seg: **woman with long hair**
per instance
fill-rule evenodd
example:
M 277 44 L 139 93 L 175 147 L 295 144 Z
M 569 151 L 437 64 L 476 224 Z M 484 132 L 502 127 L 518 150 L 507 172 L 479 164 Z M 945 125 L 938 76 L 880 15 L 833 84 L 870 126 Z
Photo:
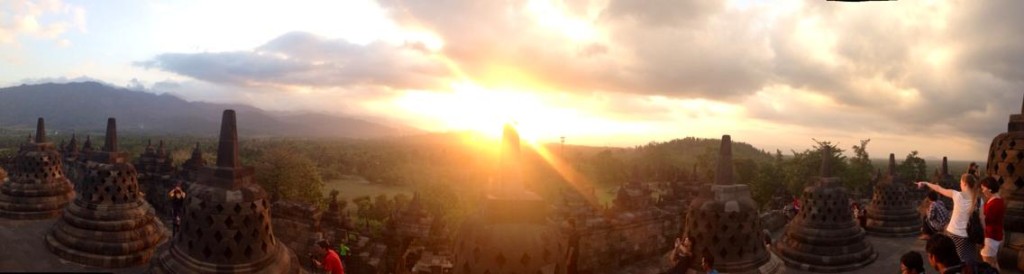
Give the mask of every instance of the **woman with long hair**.
M 967 227 L 971 216 L 978 204 L 979 192 L 979 187 L 978 178 L 970 171 L 961 176 L 960 185 L 961 191 L 945 188 L 936 184 L 922 181 L 917 183 L 918 188 L 922 188 L 926 186 L 932 190 L 944 196 L 952 198 L 953 204 L 953 210 L 952 210 L 949 223 L 946 228 L 946 232 L 954 242 L 961 261 L 978 261 L 978 251 L 974 243 L 968 240 Z

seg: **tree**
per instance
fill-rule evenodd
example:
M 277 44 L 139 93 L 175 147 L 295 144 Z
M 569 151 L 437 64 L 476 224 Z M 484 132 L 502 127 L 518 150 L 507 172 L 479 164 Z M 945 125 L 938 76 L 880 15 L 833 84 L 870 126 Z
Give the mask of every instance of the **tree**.
M 785 162 L 781 151 L 777 151 L 775 157 L 770 161 L 762 163 L 758 168 L 755 176 L 750 184 L 752 197 L 760 205 L 762 209 L 770 209 L 775 207 L 772 203 L 773 196 L 781 190 L 785 188 L 784 181 L 784 172 L 782 168 Z
M 258 159 L 256 166 L 256 182 L 269 192 L 273 200 L 293 200 L 305 202 L 319 206 L 324 202 L 322 190 L 324 185 L 316 166 L 311 160 L 293 149 L 285 147 L 277 147 L 266 150 Z
M 369 196 L 361 196 L 356 198 L 351 201 L 357 206 L 356 214 L 359 218 L 364 220 L 366 228 L 369 229 L 369 222 L 371 218 L 372 212 L 372 204 L 371 200 Z
M 820 169 L 822 161 L 822 148 L 829 147 L 832 155 L 824 155 L 832 158 L 831 163 L 832 172 L 833 176 L 841 176 L 846 173 L 847 165 L 843 151 L 828 141 L 823 141 L 813 140 L 817 143 L 813 149 L 800 152 L 793 151 L 793 156 L 784 166 L 785 187 L 794 195 L 799 196 L 808 183 L 812 182 L 813 178 L 820 175 Z
M 860 140 L 860 145 L 854 145 L 852 148 L 855 154 L 855 157 L 849 159 L 849 167 L 843 178 L 843 183 L 852 194 L 863 194 L 871 190 L 864 189 L 869 186 L 869 183 L 875 170 L 867 152 L 866 147 L 870 141 L 870 139 Z
M 380 194 L 374 199 L 374 203 L 372 209 L 371 218 L 378 221 L 383 222 L 391 216 L 392 210 L 393 205 L 390 199 L 384 194 Z
M 393 202 L 394 210 L 399 211 L 404 211 L 409 204 L 411 200 L 408 195 L 402 194 L 396 194 L 393 198 Z
M 927 166 L 926 161 L 918 156 L 918 151 L 915 150 L 908 154 L 904 160 L 897 167 L 898 176 L 904 180 L 911 181 L 919 181 L 927 179 Z

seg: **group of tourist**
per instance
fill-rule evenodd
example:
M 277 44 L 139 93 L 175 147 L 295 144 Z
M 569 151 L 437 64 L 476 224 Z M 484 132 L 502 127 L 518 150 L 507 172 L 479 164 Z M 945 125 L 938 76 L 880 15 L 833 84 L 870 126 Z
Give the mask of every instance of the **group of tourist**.
M 974 273 L 997 272 L 999 268 L 996 255 L 1003 240 L 1003 219 L 1006 206 L 999 194 L 1001 182 L 990 175 L 981 180 L 977 174 L 977 165 L 971 162 L 968 171 L 960 177 L 960 190 L 946 188 L 930 182 L 917 182 L 917 187 L 931 189 L 928 198 L 931 204 L 924 218 L 921 238 L 927 240 L 926 250 L 929 263 L 941 273 L 958 273 L 962 271 Z M 905 273 L 922 273 L 923 269 L 920 257 L 916 252 L 910 252 L 901 258 L 901 270 Z M 949 197 L 953 202 L 952 211 L 947 210 L 942 201 L 938 199 L 938 195 Z
M 952 237 L 942 233 L 936 234 L 929 238 L 925 248 L 927 255 L 929 264 L 937 271 L 944 274 L 949 273 L 962 273 L 995 274 L 999 273 L 999 269 L 992 265 L 986 262 L 970 261 L 962 259 L 957 252 L 959 245 L 954 241 Z M 918 252 L 913 251 L 909 251 L 902 256 L 900 260 L 900 271 L 904 274 L 918 274 L 925 273 L 924 265 L 922 257 Z

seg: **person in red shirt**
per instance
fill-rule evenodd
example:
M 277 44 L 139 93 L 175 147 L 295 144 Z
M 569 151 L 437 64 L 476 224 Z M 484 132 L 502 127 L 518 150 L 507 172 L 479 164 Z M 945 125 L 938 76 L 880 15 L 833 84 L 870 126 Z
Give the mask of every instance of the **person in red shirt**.
M 1004 200 L 998 193 L 1002 183 L 992 177 L 988 177 L 981 181 L 982 186 L 981 191 L 987 201 L 984 205 L 981 217 L 984 225 L 984 246 L 981 251 L 982 259 L 998 270 L 999 268 L 996 256 L 1003 240 L 1003 224 L 1006 207 Z
M 332 249 L 330 244 L 326 240 L 322 240 L 317 243 L 318 246 L 325 255 L 322 260 L 311 259 L 316 267 L 316 268 L 324 270 L 328 273 L 335 274 L 345 274 L 344 268 L 340 259 L 339 255 Z

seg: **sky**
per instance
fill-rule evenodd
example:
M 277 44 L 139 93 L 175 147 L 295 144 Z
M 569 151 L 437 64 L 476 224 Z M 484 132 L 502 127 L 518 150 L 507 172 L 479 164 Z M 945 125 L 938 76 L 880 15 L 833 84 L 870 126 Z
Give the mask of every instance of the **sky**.
M 195 1 L 121 0 L 99 1 L 0 1 L 0 87 L 28 83 L 95 80 L 148 92 L 173 94 L 191 101 L 248 104 L 268 110 L 324 112 L 438 132 L 469 130 L 500 134 L 502 123 L 514 121 L 526 139 L 553 143 L 564 136 L 567 143 L 602 146 L 630 146 L 691 136 L 717 139 L 723 134 L 766 150 L 801 151 L 815 145 L 814 139 L 831 141 L 847 149 L 868 138 L 871 157 L 882 158 L 893 152 L 901 159 L 914 149 L 927 159 L 984 160 L 992 138 L 1005 130 L 1009 115 L 1021 111 L 1024 89 L 1024 20 L 1024 1 L 912 1 L 845 3 L 815 0 L 649 1 L 621 0 L 461 0 Z

